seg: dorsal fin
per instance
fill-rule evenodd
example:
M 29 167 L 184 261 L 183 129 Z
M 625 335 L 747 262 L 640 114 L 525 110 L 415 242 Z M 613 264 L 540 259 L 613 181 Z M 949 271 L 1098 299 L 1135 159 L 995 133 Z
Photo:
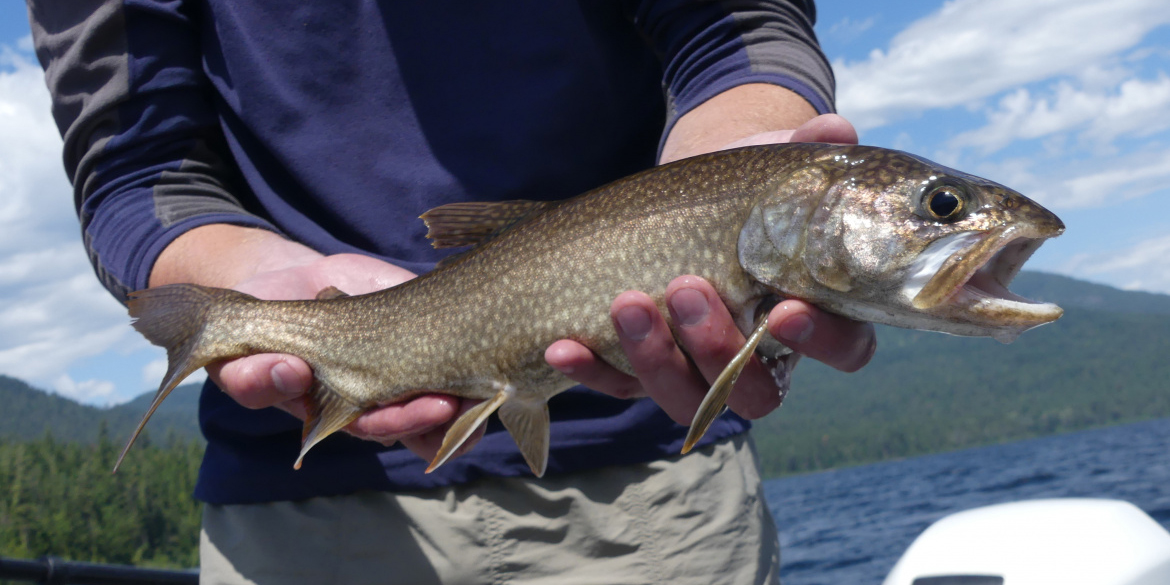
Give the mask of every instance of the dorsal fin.
M 494 237 L 519 221 L 537 214 L 556 204 L 556 202 L 520 200 L 493 202 L 460 202 L 448 204 L 431 209 L 421 215 L 428 229 L 426 237 L 430 239 L 434 248 L 445 248 L 476 245 Z

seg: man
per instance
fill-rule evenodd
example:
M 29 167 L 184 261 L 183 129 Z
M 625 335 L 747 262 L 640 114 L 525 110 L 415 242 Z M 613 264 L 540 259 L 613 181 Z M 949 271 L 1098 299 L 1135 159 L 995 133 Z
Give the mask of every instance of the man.
M 812 2 L 540 2 L 502 6 L 492 3 L 159 1 L 29 0 L 34 39 L 53 99 L 86 242 L 100 279 L 120 298 L 133 289 L 183 282 L 229 287 L 268 299 L 309 298 L 330 285 L 354 295 L 393 286 L 429 269 L 439 257 L 427 244 L 416 217 L 428 208 L 459 200 L 552 199 L 570 196 L 645 167 L 735 145 L 792 140 L 857 141 L 849 123 L 830 115 L 832 75 L 812 36 Z M 579 382 L 622 401 L 580 388 L 554 398 L 549 472 L 535 480 L 503 429 L 491 423 L 476 444 L 429 476 L 421 473 L 449 423 L 472 404 L 436 392 L 362 416 L 341 435 L 317 445 L 298 472 L 290 468 L 299 444 L 299 421 L 277 409 L 303 417 L 300 398 L 312 381 L 308 366 L 292 355 L 258 355 L 208 368 L 217 386 L 204 388 L 200 416 L 208 447 L 195 496 L 206 502 L 201 550 L 203 582 L 519 582 L 776 581 L 778 562 L 775 528 L 765 507 L 745 419 L 731 414 L 717 420 L 695 453 L 677 456 L 686 427 L 711 381 L 744 341 L 711 285 L 682 274 L 666 291 L 681 350 L 649 296 L 633 290 L 616 298 L 610 311 L 637 378 L 615 371 L 579 344 L 564 340 L 547 348 L 548 363 Z M 873 352 L 873 329 L 789 300 L 771 312 L 771 333 L 798 351 L 848 371 L 861 367 Z M 771 371 L 753 360 L 728 403 L 745 418 L 760 417 L 780 405 Z

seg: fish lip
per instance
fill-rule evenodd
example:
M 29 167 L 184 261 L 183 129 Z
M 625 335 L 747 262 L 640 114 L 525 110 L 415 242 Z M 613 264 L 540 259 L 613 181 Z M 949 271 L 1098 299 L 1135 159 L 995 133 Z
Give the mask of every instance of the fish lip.
M 1064 311 L 1054 304 L 1034 301 L 1011 292 L 1008 287 L 1027 261 L 1051 235 L 1034 230 L 1009 227 L 990 231 L 982 235 L 966 234 L 967 239 L 972 242 L 950 255 L 932 279 L 913 298 L 913 305 L 920 310 L 960 310 L 972 320 L 990 329 L 989 334 L 1003 341 L 1010 341 L 1022 331 L 1056 320 Z

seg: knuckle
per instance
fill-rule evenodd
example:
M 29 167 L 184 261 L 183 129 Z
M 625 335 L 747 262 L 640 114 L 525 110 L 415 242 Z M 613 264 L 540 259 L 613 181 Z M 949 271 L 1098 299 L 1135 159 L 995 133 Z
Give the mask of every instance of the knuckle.
M 729 326 L 710 331 L 705 334 L 688 336 L 682 340 L 682 345 L 688 355 L 693 359 L 700 362 L 724 365 L 732 359 L 738 352 L 743 343 L 742 339 L 737 341 L 731 327 Z

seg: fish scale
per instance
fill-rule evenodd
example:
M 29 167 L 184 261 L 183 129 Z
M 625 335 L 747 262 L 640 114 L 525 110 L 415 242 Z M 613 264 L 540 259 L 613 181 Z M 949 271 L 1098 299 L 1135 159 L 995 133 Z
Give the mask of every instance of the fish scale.
M 721 410 L 739 372 L 752 359 L 765 359 L 785 386 L 797 357 L 767 334 L 767 312 L 758 310 L 768 298 L 797 297 L 848 317 L 907 327 L 1008 340 L 1026 329 L 1059 318 L 1060 308 L 1008 297 L 1005 288 L 1040 242 L 1064 230 L 1055 215 L 1007 188 L 898 151 L 850 145 L 796 144 L 752 147 L 702 156 L 652 169 L 563 202 L 458 203 L 424 213 L 435 246 L 476 245 L 424 275 L 384 291 L 349 297 L 334 289 L 311 301 L 262 301 L 239 292 L 189 285 L 172 285 L 132 293 L 129 308 L 135 327 L 151 342 L 167 348 L 169 369 L 135 436 L 168 393 L 188 374 L 210 362 L 259 353 L 290 353 L 311 365 L 317 382 L 305 398 L 308 413 L 298 465 L 311 447 L 367 410 L 436 390 L 483 401 L 454 422 L 429 469 L 442 464 L 491 415 L 497 412 L 535 474 L 542 475 L 547 463 L 549 398 L 575 384 L 543 361 L 544 349 L 561 338 L 579 341 L 621 372 L 633 373 L 609 318 L 609 305 L 624 290 L 642 290 L 665 312 L 665 287 L 682 273 L 701 276 L 713 284 L 748 341 L 712 386 L 692 425 L 684 450 L 690 449 Z

